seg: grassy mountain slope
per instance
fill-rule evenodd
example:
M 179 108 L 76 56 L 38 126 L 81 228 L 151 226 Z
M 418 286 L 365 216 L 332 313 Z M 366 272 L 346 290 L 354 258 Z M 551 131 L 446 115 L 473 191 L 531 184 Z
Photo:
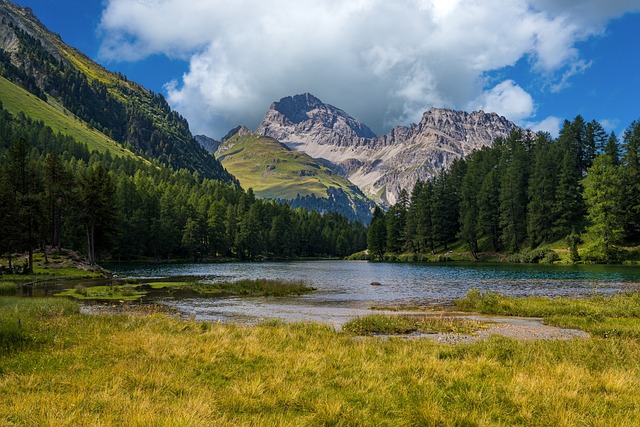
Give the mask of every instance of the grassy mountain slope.
M 77 50 L 65 44 L 59 36 L 49 31 L 33 14 L 29 8 L 23 8 L 7 0 L 0 0 L 0 75 L 21 86 L 40 99 L 47 100 L 53 99 L 78 118 L 124 147 L 151 160 L 156 160 L 175 169 L 183 168 L 198 172 L 202 176 L 230 182 L 235 181 L 213 157 L 206 152 L 194 139 L 184 118 L 171 109 L 162 95 L 156 94 L 129 80 L 121 74 L 108 71 Z
M 53 104 L 53 101 L 47 102 L 39 98 L 8 80 L 0 76 L 0 98 L 4 107 L 13 114 L 22 113 L 35 120 L 41 121 L 55 132 L 59 132 L 65 135 L 73 137 L 76 141 L 86 143 L 89 149 L 101 152 L 109 152 L 113 155 L 136 157 L 133 153 L 99 131 L 90 127 L 84 122 L 78 119 L 61 106 Z
M 252 188 L 258 197 L 266 199 L 280 199 L 304 205 L 304 199 L 313 205 L 306 206 L 316 208 L 319 200 L 324 200 L 325 207 L 319 210 L 335 210 L 352 218 L 364 220 L 369 217 L 372 204 L 360 191 L 356 186 L 306 154 L 290 150 L 283 144 L 272 138 L 259 136 L 249 132 L 239 132 L 224 141 L 216 153 L 217 158 L 229 172 L 236 176 L 244 188 Z

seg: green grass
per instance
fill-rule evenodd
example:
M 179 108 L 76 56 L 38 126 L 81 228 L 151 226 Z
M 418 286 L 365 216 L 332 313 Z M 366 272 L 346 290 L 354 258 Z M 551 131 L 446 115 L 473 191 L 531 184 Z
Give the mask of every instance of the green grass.
M 390 335 L 419 333 L 447 333 L 470 334 L 482 328 L 482 323 L 475 321 L 445 317 L 440 317 L 425 315 L 369 315 L 356 318 L 348 322 L 343 325 L 343 330 L 359 335 L 392 334 Z
M 59 132 L 65 135 L 73 137 L 77 142 L 86 143 L 89 149 L 101 152 L 109 152 L 113 155 L 118 156 L 137 157 L 130 151 L 122 147 L 113 140 L 97 130 L 90 128 L 83 122 L 77 119 L 68 111 L 44 101 L 11 82 L 4 77 L 0 77 L 0 98 L 5 109 L 14 114 L 21 112 L 34 120 L 41 121 L 55 132 Z
M 558 326 L 582 329 L 596 336 L 622 336 L 634 338 L 640 338 L 640 293 L 619 293 L 611 295 L 596 294 L 587 298 L 558 298 L 534 297 L 518 298 L 492 292 L 482 292 L 477 289 L 473 289 L 463 298 L 456 301 L 455 305 L 457 309 L 488 314 L 515 316 L 542 317 L 546 323 Z
M 97 270 L 86 270 L 79 267 L 81 260 L 78 255 L 69 251 L 63 250 L 61 251 L 54 251 L 48 254 L 49 261 L 47 264 L 43 252 L 35 252 L 33 256 L 34 266 L 32 274 L 4 274 L 0 280 L 8 282 L 18 283 L 26 283 L 50 279 L 60 278 L 81 279 L 99 278 L 104 277 L 104 272 Z M 26 255 L 12 260 L 14 266 L 21 266 L 26 263 Z M 0 258 L 0 265 L 8 266 L 8 260 L 5 258 Z
M 40 300 L 0 297 L 0 318 L 16 319 L 18 313 L 21 317 L 20 337 L 9 338 L 13 349 L 0 354 L 0 425 L 67 426 L 122 425 L 133 426 L 420 426 L 547 426 L 551 425 L 630 426 L 640 425 L 640 340 L 615 337 L 565 341 L 518 341 L 496 337 L 476 343 L 452 346 L 425 340 L 359 340 L 320 324 L 269 322 L 252 327 L 179 320 L 161 314 L 96 316 L 78 314 L 74 302 L 54 299 Z
M 17 283 L 12 281 L 7 281 L 1 280 L 0 283 L 0 295 L 15 294 L 16 292 L 17 287 Z
M 78 285 L 73 288 L 67 289 L 62 292 L 55 294 L 55 296 L 62 297 L 68 297 L 83 300 L 136 300 L 141 298 L 147 294 L 147 292 L 138 290 L 134 286 L 128 285 L 114 285 L 116 286 L 104 285 L 87 287 L 80 285 Z
M 195 294 L 202 296 L 274 296 L 299 295 L 313 291 L 313 287 L 308 286 L 304 281 L 289 281 L 283 280 L 258 279 L 254 280 L 242 280 L 234 282 L 222 282 L 208 283 L 184 281 L 180 282 L 157 282 L 137 284 L 128 283 L 121 285 L 92 286 L 88 287 L 80 285 L 56 294 L 55 296 L 66 297 L 84 300 L 135 300 L 143 298 L 153 292 L 157 296 L 159 292 L 163 294 L 178 294 L 182 293 Z
M 327 187 L 340 188 L 353 197 L 358 197 L 349 182 L 309 156 L 303 153 L 288 150 L 284 145 L 273 139 L 252 134 L 241 136 L 236 136 L 226 141 L 217 157 L 228 171 L 238 178 L 243 188 L 252 188 L 258 197 L 267 199 L 271 198 L 294 199 L 298 196 L 314 195 L 319 198 L 327 198 Z

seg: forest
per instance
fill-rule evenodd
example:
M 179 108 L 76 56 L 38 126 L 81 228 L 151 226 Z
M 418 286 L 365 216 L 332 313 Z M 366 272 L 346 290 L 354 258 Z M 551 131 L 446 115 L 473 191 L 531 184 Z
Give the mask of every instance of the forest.
M 103 260 L 121 261 L 147 259 L 153 260 L 180 259 L 196 260 L 222 258 L 252 260 L 261 258 L 282 259 L 294 257 L 341 257 L 366 248 L 366 230 L 363 225 L 333 213 L 322 214 L 300 208 L 295 210 L 286 204 L 256 199 L 251 189 L 245 191 L 236 184 L 203 177 L 196 171 L 170 169 L 159 162 L 113 156 L 108 153 L 90 152 L 86 145 L 62 134 L 54 134 L 50 128 L 21 114 L 14 116 L 2 108 L 0 103 L 0 238 L 0 255 L 10 256 L 15 253 L 31 253 L 38 249 L 62 247 L 82 251 L 92 264 Z M 30 271 L 33 267 L 30 261 L 23 271 Z
M 19 40 L 19 52 L 14 53 L 20 66 L 12 62 L 12 55 L 0 48 L 0 75 L 17 84 L 44 100 L 50 95 L 81 120 L 128 148 L 147 158 L 157 159 L 163 164 L 174 169 L 184 168 L 198 173 L 207 178 L 230 181 L 234 179 L 224 168 L 197 143 L 190 132 L 186 119 L 171 109 L 162 95 L 151 92 L 130 81 L 120 73 L 109 73 L 98 65 L 79 67 L 53 55 L 43 45 L 41 41 L 9 22 L 7 25 Z M 73 62 L 83 64 L 83 56 L 77 52 Z
M 495 140 L 492 146 L 481 149 L 464 159 L 459 160 L 430 180 L 402 192 L 397 203 L 386 212 L 376 208 L 368 233 L 368 248 L 373 257 L 384 259 L 402 253 L 446 253 L 454 245 L 462 245 L 477 259 L 484 253 L 502 253 L 520 254 L 519 260 L 525 262 L 556 261 L 558 254 L 544 246 L 559 241 L 568 249 L 570 260 L 597 263 L 620 262 L 634 253 L 623 248 L 636 247 L 640 242 L 640 121 L 634 121 L 624 133 L 621 144 L 615 133 L 608 134 L 597 121 L 586 122 L 580 115 L 572 121 L 566 120 L 557 138 L 551 138 L 550 134 L 516 130 L 508 138 Z M 579 244 L 585 249 L 578 252 Z

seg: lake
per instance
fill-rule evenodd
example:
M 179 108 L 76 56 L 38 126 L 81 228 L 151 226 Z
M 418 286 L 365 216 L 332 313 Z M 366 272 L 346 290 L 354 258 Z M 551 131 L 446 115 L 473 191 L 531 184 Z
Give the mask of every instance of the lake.
M 595 293 L 609 293 L 640 289 L 640 266 L 567 266 L 547 265 L 455 263 L 437 264 L 408 264 L 374 263 L 363 261 L 294 261 L 286 262 L 226 263 L 212 264 L 114 264 L 105 266 L 120 277 L 151 278 L 192 276 L 204 281 L 228 281 L 263 278 L 270 279 L 303 280 L 318 289 L 313 293 L 296 297 L 208 298 L 162 299 L 162 303 L 198 320 L 248 323 L 252 324 L 265 319 L 282 319 L 288 321 L 318 321 L 339 326 L 352 317 L 371 313 L 370 307 L 425 306 L 449 305 L 455 299 L 463 296 L 473 288 L 516 296 L 540 295 L 547 296 L 585 296 Z

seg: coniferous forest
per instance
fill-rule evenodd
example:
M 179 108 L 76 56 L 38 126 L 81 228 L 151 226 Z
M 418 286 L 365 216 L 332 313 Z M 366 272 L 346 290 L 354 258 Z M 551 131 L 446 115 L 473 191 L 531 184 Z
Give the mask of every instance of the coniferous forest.
M 565 121 L 558 138 L 552 139 L 549 134 L 515 131 L 506 139 L 497 139 L 492 146 L 477 151 L 465 159 L 461 159 L 432 179 L 402 192 L 397 203 L 386 212 L 377 209 L 368 231 L 368 248 L 373 257 L 381 259 L 405 252 L 414 254 L 447 252 L 453 245 L 462 245 L 477 259 L 483 253 L 503 252 L 519 255 L 510 259 L 526 262 L 552 262 L 558 259 L 557 253 L 543 246 L 559 242 L 567 249 L 570 261 L 600 262 L 619 262 L 634 254 L 621 248 L 638 246 L 640 238 L 640 121 L 635 122 L 625 131 L 621 143 L 614 133 L 608 134 L 597 121 L 586 122 L 580 115 L 572 121 Z M 585 250 L 577 251 L 580 244 Z
M 330 213 L 322 215 L 271 201 L 257 200 L 250 188 L 247 192 L 234 184 L 206 178 L 185 169 L 173 170 L 159 163 L 153 163 L 137 158 L 113 157 L 108 153 L 90 152 L 87 146 L 67 136 L 53 133 L 50 128 L 23 115 L 13 116 L 0 107 L 0 254 L 29 253 L 46 246 L 79 250 L 86 254 L 92 264 L 100 260 L 172 259 L 235 258 L 239 259 L 342 256 L 366 248 L 366 229 L 359 223 L 353 223 L 342 216 Z

